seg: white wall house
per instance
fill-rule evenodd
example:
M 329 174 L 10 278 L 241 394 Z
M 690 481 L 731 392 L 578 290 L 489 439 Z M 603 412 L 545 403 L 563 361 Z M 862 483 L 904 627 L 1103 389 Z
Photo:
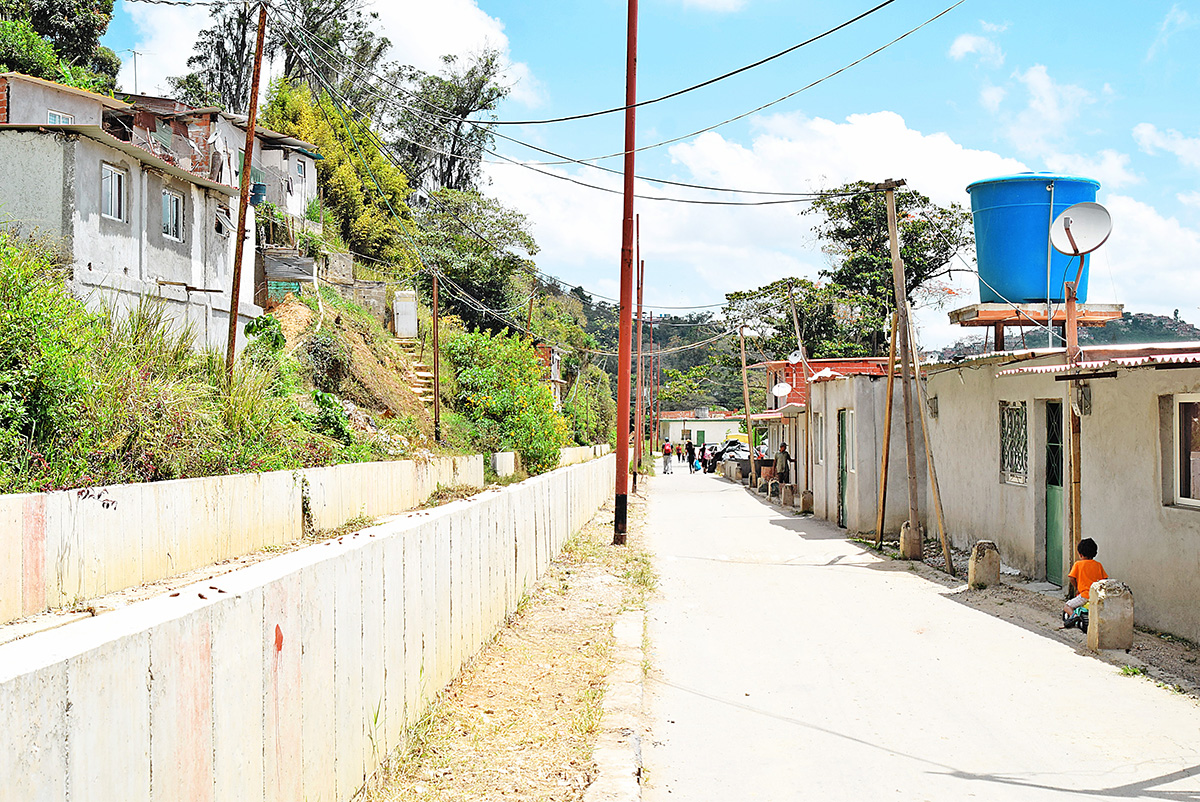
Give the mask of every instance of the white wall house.
M 684 443 L 689 439 L 696 445 L 719 443 L 739 433 L 743 419 L 733 412 L 723 412 L 701 409 L 687 411 L 663 412 L 658 440 L 668 439 L 673 443 Z

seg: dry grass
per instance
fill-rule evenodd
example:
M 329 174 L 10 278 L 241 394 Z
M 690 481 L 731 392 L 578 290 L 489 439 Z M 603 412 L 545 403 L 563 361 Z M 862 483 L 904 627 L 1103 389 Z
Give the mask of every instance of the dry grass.
M 564 547 L 564 553 L 530 595 L 523 600 L 512 620 L 408 733 L 408 748 L 393 756 L 357 798 L 363 802 L 395 802 L 520 799 L 565 802 L 581 799 L 595 772 L 591 754 L 600 727 L 606 678 L 612 667 L 612 625 L 619 611 L 642 605 L 655 583 L 647 556 L 640 548 L 644 503 L 631 497 L 629 546 L 612 547 L 612 509 L 606 508 Z

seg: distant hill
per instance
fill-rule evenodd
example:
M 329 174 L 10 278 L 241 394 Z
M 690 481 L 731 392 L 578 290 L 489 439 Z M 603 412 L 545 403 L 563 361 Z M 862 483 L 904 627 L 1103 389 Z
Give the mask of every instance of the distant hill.
M 1190 341 L 1200 342 L 1200 329 L 1179 318 L 1142 313 L 1125 312 L 1120 320 L 1114 320 L 1102 327 L 1092 328 L 1079 328 L 1080 345 L 1088 346 Z M 973 335 L 961 339 L 949 346 L 927 354 L 926 358 L 935 361 L 948 361 L 954 358 L 980 354 L 985 350 L 991 350 L 990 336 L 985 343 L 983 335 Z M 1019 329 L 1006 329 L 1005 346 L 1007 350 L 1046 346 L 1046 336 L 1044 332 L 1035 333 L 1032 328 L 1026 330 L 1024 340 Z

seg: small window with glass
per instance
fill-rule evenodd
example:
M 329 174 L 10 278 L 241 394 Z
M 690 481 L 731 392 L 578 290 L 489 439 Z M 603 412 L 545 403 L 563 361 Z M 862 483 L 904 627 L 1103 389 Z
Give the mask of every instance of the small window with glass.
M 101 191 L 101 213 L 103 217 L 124 222 L 125 218 L 126 195 L 125 191 L 126 179 L 127 174 L 124 170 L 109 164 L 102 164 Z
M 48 124 L 55 125 L 68 125 L 74 123 L 74 116 L 69 114 L 53 110 L 48 110 Z
M 1176 395 L 1175 404 L 1175 434 L 1177 461 L 1177 471 L 1176 502 L 1183 505 L 1200 507 L 1200 394 Z
M 298 177 L 302 180 L 306 177 L 306 166 L 304 161 L 298 159 L 296 163 L 296 173 Z
M 183 238 L 182 214 L 183 208 L 183 196 L 179 193 L 169 190 L 162 190 L 162 230 L 165 237 L 181 242 Z
M 812 422 L 812 451 L 814 464 L 821 464 L 824 460 L 824 424 L 823 415 L 814 412 Z

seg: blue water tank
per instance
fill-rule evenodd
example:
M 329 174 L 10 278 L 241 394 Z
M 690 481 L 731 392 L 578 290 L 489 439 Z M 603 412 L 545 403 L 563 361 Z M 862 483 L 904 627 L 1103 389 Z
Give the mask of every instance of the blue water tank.
M 980 283 L 980 298 L 983 303 L 1030 303 L 1061 302 L 1065 300 L 1064 282 L 1073 280 L 1079 265 L 1078 257 L 1068 257 L 1049 246 L 1049 225 L 1063 210 L 1076 203 L 1095 200 L 1100 183 L 1093 179 L 1042 172 L 1029 172 L 977 181 L 966 187 L 971 199 Z M 1078 287 L 1078 301 L 1086 302 L 1088 275 L 1087 256 Z M 1049 280 L 1046 274 L 1049 254 Z

